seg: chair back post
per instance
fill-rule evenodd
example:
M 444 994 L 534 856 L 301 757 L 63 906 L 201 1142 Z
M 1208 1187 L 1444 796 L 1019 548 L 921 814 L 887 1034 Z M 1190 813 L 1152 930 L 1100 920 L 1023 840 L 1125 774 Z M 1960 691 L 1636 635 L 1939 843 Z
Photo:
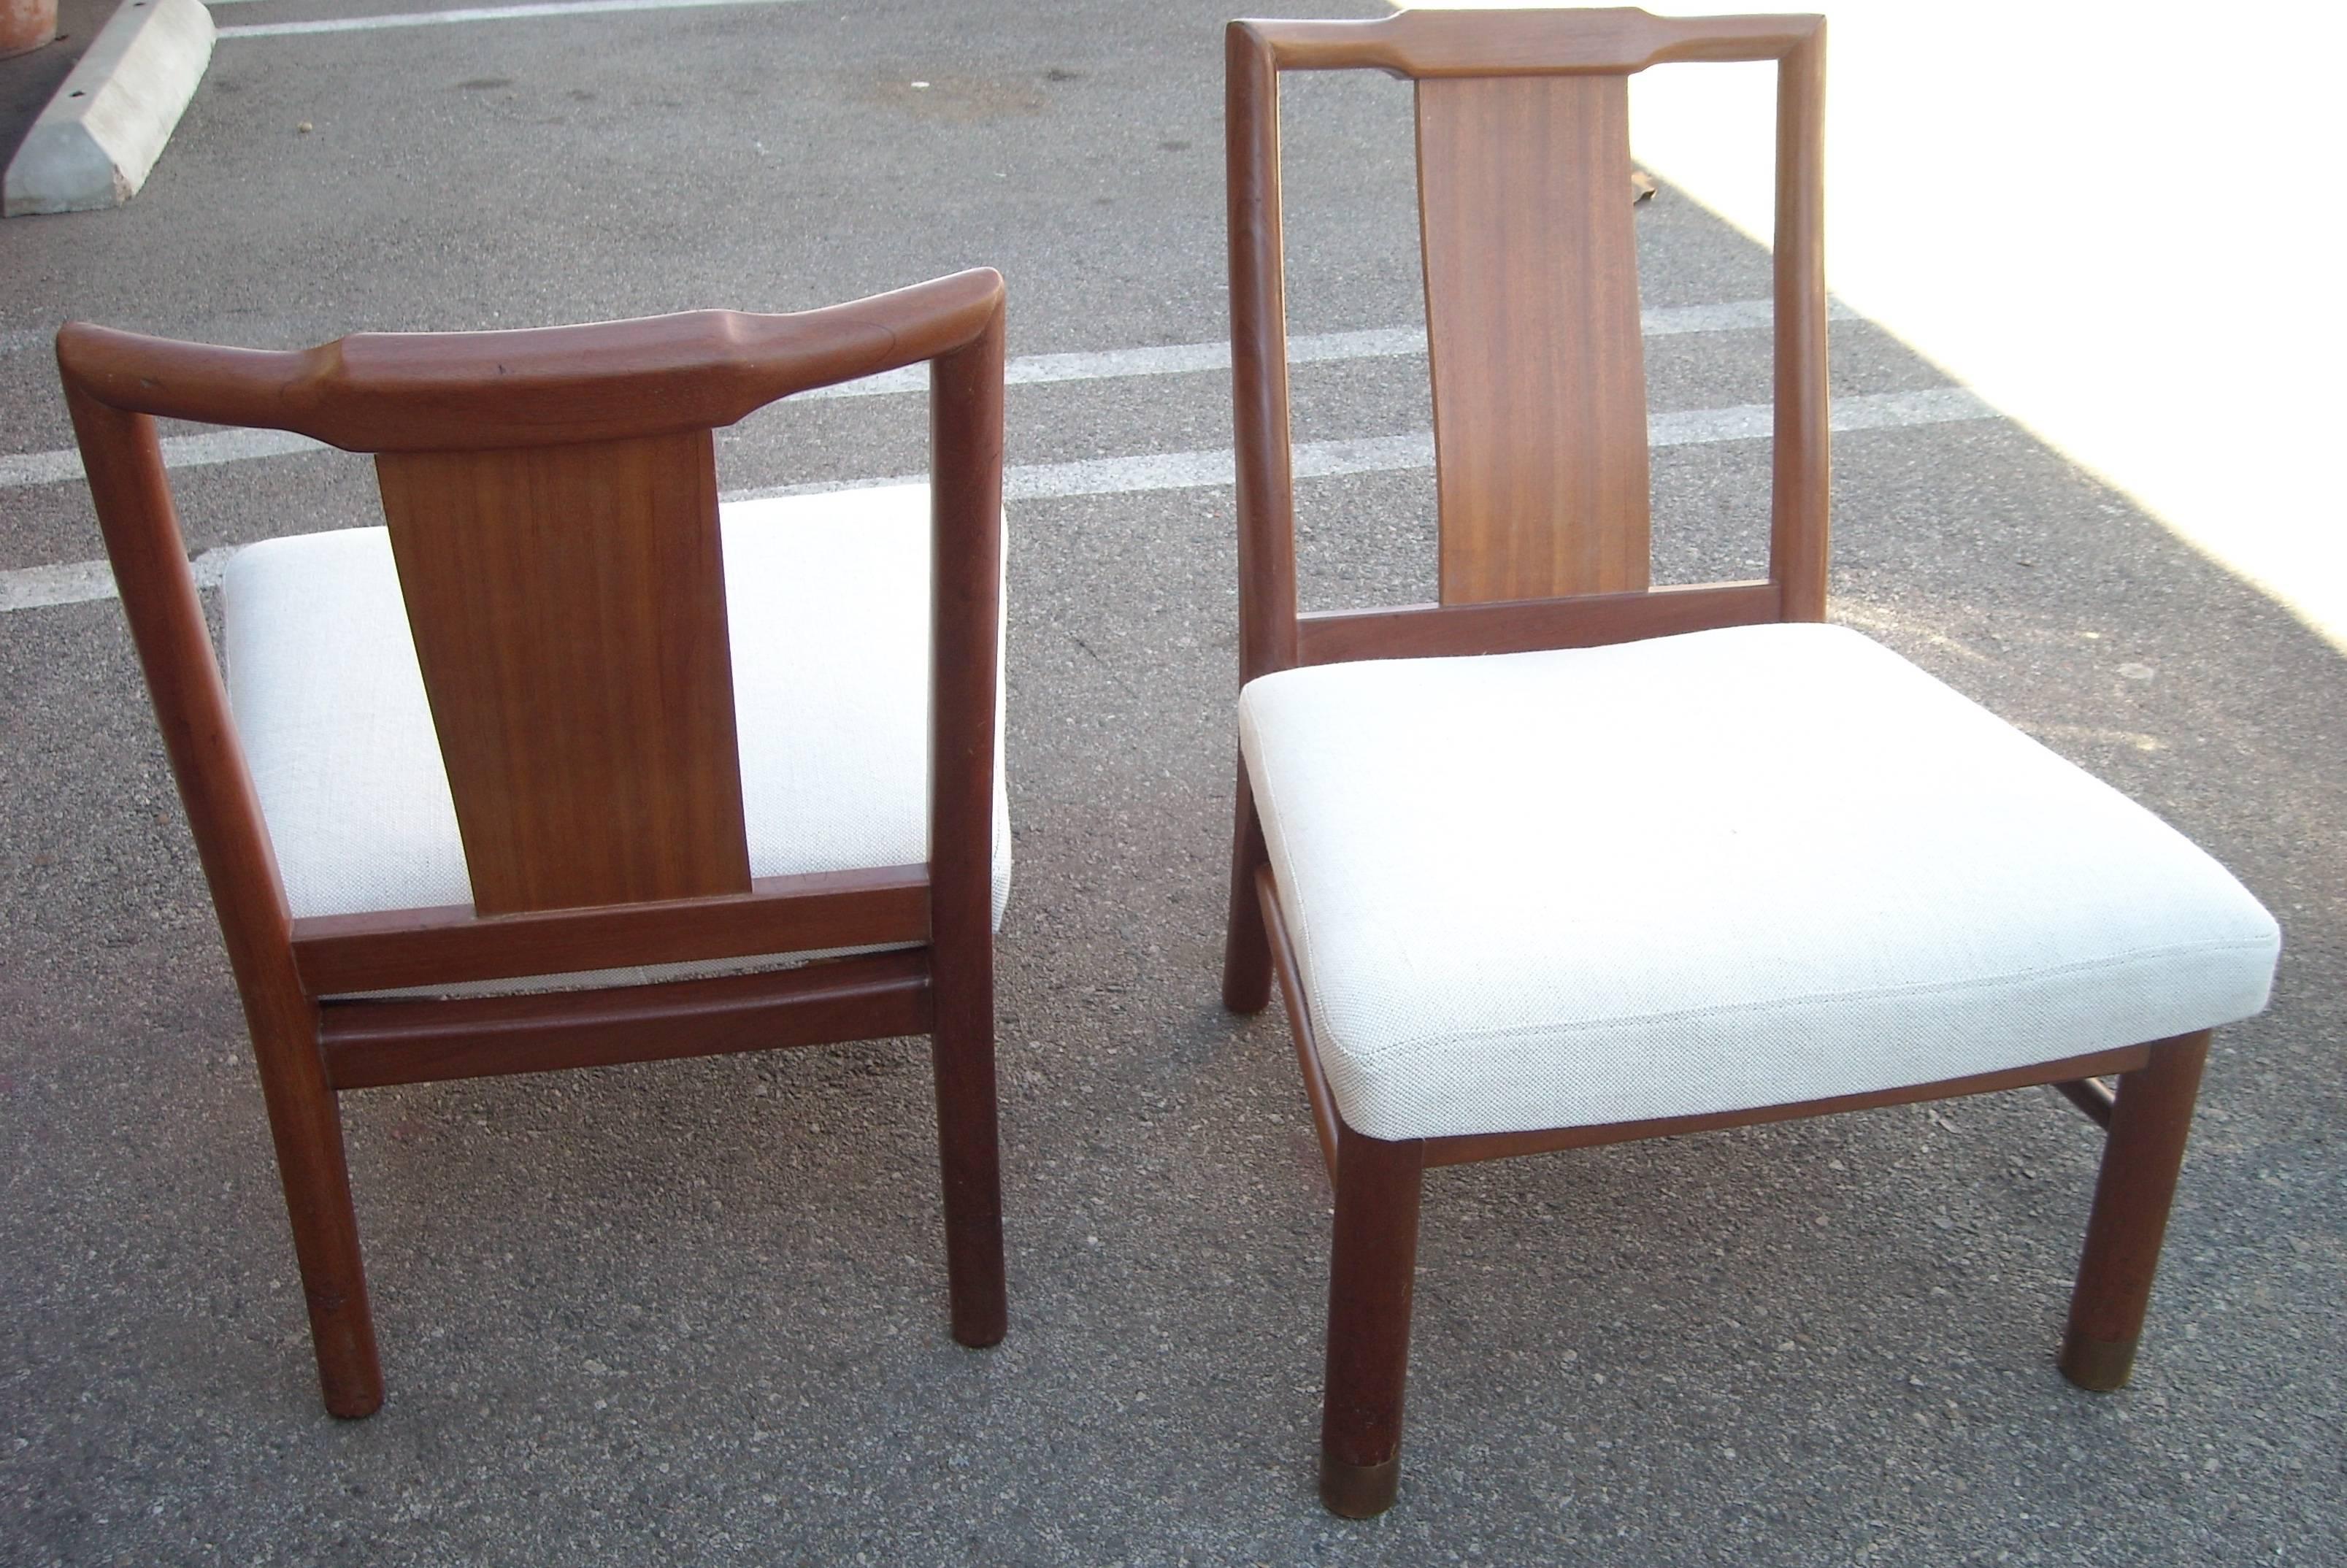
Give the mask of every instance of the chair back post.
M 935 988 L 942 1006 L 948 998 L 991 1024 L 992 810 L 999 711 L 1002 558 L 1001 514 L 1005 323 L 1003 295 L 999 282 L 969 341 L 931 362 L 931 502 L 934 541 L 930 774 L 930 926 Z
M 1297 663 L 1297 611 L 1279 158 L 1277 59 L 1262 24 L 1241 20 L 1226 26 L 1226 168 L 1237 521 L 1239 539 L 1240 654 L 1242 683 Z
M 1808 33 L 1781 56 L 1778 66 L 1774 256 L 1774 413 L 1770 573 L 1780 597 L 1781 620 L 1817 621 L 1825 619 L 1829 542 L 1829 476 L 1826 287 L 1823 259 L 1823 116 L 1825 20 L 1817 16 Z
M 61 335 L 59 356 L 64 390 L 127 622 L 246 1009 L 252 1019 L 256 1041 L 271 1037 L 259 1018 L 302 994 L 289 953 L 291 917 L 253 782 L 231 716 L 225 686 L 209 632 L 151 415 L 111 405 L 93 394 L 81 378 Z
M 236 732 L 169 484 L 151 414 L 110 405 L 90 391 L 68 343 L 70 326 L 59 339 L 60 376 L 125 614 L 215 910 L 247 1024 L 281 1172 L 327 1406 L 340 1415 L 364 1415 L 381 1401 L 381 1386 L 365 1292 L 356 1264 L 355 1222 L 346 1201 L 347 1173 L 333 1090 L 319 1039 L 320 1009 L 301 980 L 291 945 L 291 915 L 253 782 Z
M 1822 19 L 1809 15 L 1670 18 L 1622 8 L 1550 12 L 1405 12 L 1372 21 L 1235 21 L 1226 32 L 1228 179 L 1243 682 L 1278 669 L 1336 659 L 1580 645 L 1767 620 L 1819 620 L 1825 611 L 1829 487 L 1821 200 Z M 1301 616 L 1296 599 L 1278 158 L 1279 72 L 1373 68 L 1417 84 L 1421 218 L 1435 410 L 1442 584 L 1440 606 Z M 1769 578 L 1764 582 L 1651 589 L 1643 364 L 1627 194 L 1626 77 L 1660 63 L 1778 60 L 1776 349 Z M 1526 138 L 1539 155 L 1522 161 L 1493 156 L 1496 143 Z

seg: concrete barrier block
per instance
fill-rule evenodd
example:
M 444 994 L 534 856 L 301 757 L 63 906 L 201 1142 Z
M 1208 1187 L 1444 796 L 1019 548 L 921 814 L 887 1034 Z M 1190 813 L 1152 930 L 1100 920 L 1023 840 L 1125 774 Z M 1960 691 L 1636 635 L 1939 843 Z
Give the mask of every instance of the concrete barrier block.
M 120 205 L 140 189 L 196 89 L 210 58 L 216 33 L 209 12 L 200 0 L 124 0 L 37 118 L 6 170 L 0 194 L 0 212 L 7 216 L 94 210 Z

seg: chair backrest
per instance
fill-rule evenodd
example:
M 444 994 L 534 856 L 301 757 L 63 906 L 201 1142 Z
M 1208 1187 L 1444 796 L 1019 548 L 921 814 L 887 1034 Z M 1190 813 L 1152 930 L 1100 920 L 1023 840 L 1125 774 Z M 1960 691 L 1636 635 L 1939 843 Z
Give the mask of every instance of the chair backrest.
M 1368 22 L 1235 21 L 1227 31 L 1230 248 L 1242 565 L 1242 677 L 1337 659 L 1570 645 L 1763 620 L 1823 617 L 1828 486 L 1819 152 L 1823 24 L 1819 16 L 1658 18 L 1635 8 L 1580 11 L 1407 12 Z M 1434 414 L 1440 538 L 1440 605 L 1358 613 L 1298 615 L 1295 582 L 1277 128 L 1280 71 L 1375 68 L 1415 82 L 1421 237 Z M 1779 61 L 1775 298 L 1776 389 L 1770 579 L 1766 582 L 1650 589 L 1648 442 L 1628 145 L 1628 75 L 1665 61 Z
M 984 270 L 827 310 L 782 316 L 710 312 L 575 327 L 462 334 L 355 335 L 306 352 L 264 353 L 151 340 L 77 323 L 59 333 L 59 361 L 118 580 L 217 897 L 220 859 L 239 881 L 275 879 L 201 619 L 156 442 L 153 415 L 291 430 L 375 457 L 383 507 L 471 875 L 477 917 L 753 897 L 736 743 L 712 431 L 789 394 L 931 360 L 937 595 L 933 772 L 957 845 L 958 882 L 987 883 L 990 774 L 950 764 L 972 750 L 991 762 L 999 553 L 1002 283 Z M 526 955 L 487 965 L 529 973 Z

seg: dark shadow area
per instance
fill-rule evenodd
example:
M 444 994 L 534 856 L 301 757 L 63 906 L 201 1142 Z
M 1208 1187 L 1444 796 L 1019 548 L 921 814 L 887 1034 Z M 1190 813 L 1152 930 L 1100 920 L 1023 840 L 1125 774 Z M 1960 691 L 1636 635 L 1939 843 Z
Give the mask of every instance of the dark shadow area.
M 57 38 L 42 47 L 0 61 L 0 169 L 12 159 L 25 135 L 113 12 L 117 0 L 57 0 Z

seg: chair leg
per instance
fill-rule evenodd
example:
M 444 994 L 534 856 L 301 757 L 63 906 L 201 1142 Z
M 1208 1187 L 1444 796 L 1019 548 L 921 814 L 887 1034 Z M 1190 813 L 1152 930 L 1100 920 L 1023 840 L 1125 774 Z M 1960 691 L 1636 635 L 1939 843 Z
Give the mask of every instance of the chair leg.
M 382 1406 L 384 1388 L 352 1201 L 337 1097 L 326 1081 L 317 1043 L 313 1009 L 306 1039 L 255 1040 L 263 1091 L 307 1308 L 323 1401 L 331 1415 L 350 1420 L 367 1417 Z
M 1340 1123 L 1327 1337 L 1319 1495 L 1328 1511 L 1348 1518 L 1369 1518 L 1391 1507 L 1397 1493 L 1424 1145 L 1416 1141 L 1389 1142 L 1369 1138 Z
M 1267 851 L 1244 760 L 1238 766 L 1231 886 L 1223 984 L 1223 1003 L 1232 1011 L 1249 1015 L 1262 1010 L 1269 1002 L 1273 981 L 1272 954 L 1255 886 L 1256 872 L 1267 863 Z
M 2154 1044 L 2145 1066 L 2120 1078 L 2060 1359 L 2061 1369 L 2072 1383 L 2089 1390 L 2110 1391 L 2125 1384 L 2130 1373 L 2152 1286 L 2209 1044 L 2208 1030 Z
M 947 1241 L 951 1333 L 965 1347 L 986 1348 L 1000 1342 L 1007 1331 L 1007 1302 L 1000 1190 L 994 1030 L 989 963 L 981 998 L 949 999 L 941 985 L 932 1038 Z

